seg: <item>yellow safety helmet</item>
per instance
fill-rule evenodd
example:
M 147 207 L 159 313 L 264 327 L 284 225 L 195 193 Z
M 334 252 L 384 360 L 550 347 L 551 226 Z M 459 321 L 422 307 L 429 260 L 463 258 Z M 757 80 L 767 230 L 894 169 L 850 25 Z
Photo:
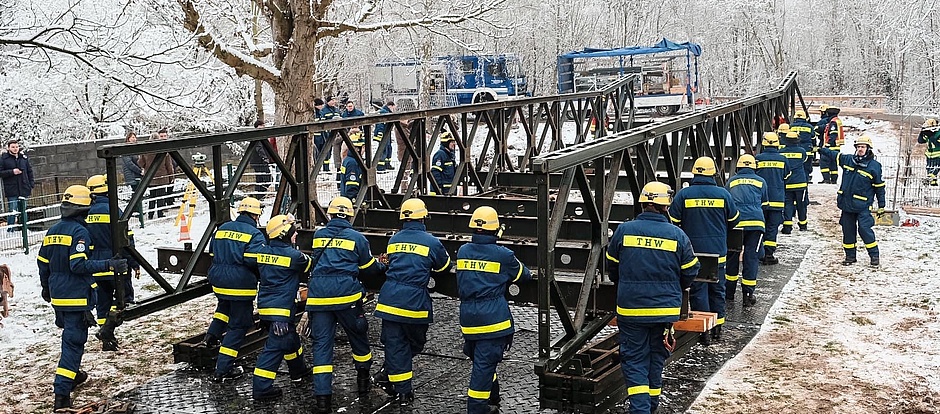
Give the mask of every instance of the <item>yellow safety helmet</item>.
M 736 166 L 738 168 L 756 168 L 756 160 L 754 156 L 750 154 L 744 154 L 739 157 Z
M 326 212 L 331 215 L 337 215 L 350 216 L 354 214 L 352 202 L 349 198 L 338 196 L 331 201 Z
M 261 215 L 262 211 L 261 202 L 257 199 L 253 197 L 244 197 L 239 203 L 237 209 L 237 213 L 247 212 L 251 214 Z
M 779 138 L 776 132 L 765 132 L 763 137 L 762 144 L 765 147 L 779 147 Z
M 863 145 L 867 145 L 868 149 L 873 149 L 872 141 L 870 137 L 867 135 L 862 135 L 861 137 L 857 138 L 855 143 L 854 146 Z
M 827 106 L 827 111 L 833 110 L 838 111 L 840 111 L 840 108 L 836 106 Z
M 289 233 L 295 221 L 290 215 L 277 215 L 269 220 L 265 229 L 269 238 L 274 239 L 281 237 Z
M 448 131 L 447 131 L 440 133 L 440 139 L 442 143 L 446 143 L 452 141 L 456 140 L 455 139 L 452 134 Z
M 86 186 L 78 185 L 72 185 L 67 188 L 63 194 L 62 203 L 68 203 L 79 206 L 90 206 L 91 202 L 90 190 Z
M 793 117 L 795 118 L 793 119 L 801 119 L 806 120 L 807 118 L 805 111 L 804 112 L 801 108 L 800 110 L 796 110 Z
M 778 127 L 776 132 L 779 134 L 785 134 L 789 132 L 790 130 L 790 125 L 787 123 L 781 123 Z
M 639 199 L 639 203 L 650 203 L 663 206 L 668 206 L 671 204 L 673 197 L 673 191 L 669 185 L 658 181 L 654 181 L 646 184 L 642 189 Z
M 479 229 L 495 231 L 500 227 L 497 211 L 493 208 L 488 206 L 481 206 L 474 210 L 470 220 L 469 228 L 474 229 Z
M 108 192 L 107 180 L 105 175 L 93 175 L 87 180 L 86 185 L 90 192 L 96 194 L 103 194 Z
M 819 108 L 820 112 L 826 112 L 828 110 L 829 106 L 825 104 L 821 104 Z
M 933 127 L 937 126 L 937 119 L 931 118 L 927 118 L 922 126 L 922 128 L 926 128 Z
M 692 172 L 694 175 L 698 175 L 711 176 L 715 175 L 717 171 L 716 167 L 715 162 L 712 158 L 705 156 L 696 159 L 693 165 Z
M 403 202 L 400 209 L 400 220 L 414 220 L 423 219 L 428 216 L 428 211 L 424 202 L 418 198 L 412 198 Z
M 791 130 L 786 133 L 785 138 L 788 140 L 793 140 L 798 141 L 799 137 L 799 133 Z

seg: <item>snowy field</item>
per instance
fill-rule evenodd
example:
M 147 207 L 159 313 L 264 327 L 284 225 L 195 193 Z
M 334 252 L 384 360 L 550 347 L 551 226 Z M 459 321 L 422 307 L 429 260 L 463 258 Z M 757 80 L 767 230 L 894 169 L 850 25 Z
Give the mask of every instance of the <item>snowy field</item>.
M 868 268 L 866 252 L 859 251 L 860 264 L 844 267 L 834 185 L 811 185 L 811 197 L 822 204 L 809 209 L 809 231 L 780 236 L 780 259 L 789 262 L 803 262 L 771 311 L 761 331 L 747 347 L 712 378 L 689 412 L 699 413 L 816 412 L 853 413 L 940 413 L 940 321 L 938 314 L 940 279 L 930 265 L 935 265 L 940 233 L 940 219 L 911 216 L 920 220 L 920 227 L 876 228 L 883 263 L 879 269 Z M 13 254 L 0 255 L 0 263 L 10 264 L 16 289 L 11 315 L 0 330 L 0 365 L 3 369 L 0 393 L 3 397 L 0 413 L 49 412 L 52 404 L 52 382 L 60 345 L 59 330 L 54 326 L 52 308 L 41 300 L 36 265 L 36 248 L 31 255 Z M 171 344 L 205 330 L 216 301 L 208 296 L 122 325 L 116 332 L 123 348 L 117 353 L 102 353 L 92 327 L 82 367 L 91 377 L 73 396 L 78 404 L 115 395 L 177 368 L 172 362 Z M 140 250 L 154 264 L 156 259 L 155 246 L 180 245 L 171 220 L 149 222 L 146 229 L 134 229 Z M 897 139 L 889 123 L 866 124 L 849 119 L 845 123 L 869 130 L 881 155 L 897 154 Z M 145 276 L 134 281 L 138 300 L 160 290 Z M 208 223 L 206 214 L 196 215 L 192 236 L 196 240 Z M 805 257 L 796 256 L 786 245 L 810 245 Z M 858 134 L 852 133 L 846 141 L 849 145 Z

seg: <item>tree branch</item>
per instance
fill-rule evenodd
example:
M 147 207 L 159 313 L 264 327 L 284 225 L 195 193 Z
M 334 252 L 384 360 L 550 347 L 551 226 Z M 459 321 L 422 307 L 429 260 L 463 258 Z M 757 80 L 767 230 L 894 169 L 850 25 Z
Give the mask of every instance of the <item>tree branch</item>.
M 276 89 L 280 87 L 282 81 L 278 72 L 273 68 L 268 68 L 250 56 L 239 51 L 226 47 L 222 44 L 217 42 L 201 23 L 199 14 L 191 0 L 177 0 L 184 14 L 183 24 L 185 29 L 197 36 L 197 41 L 203 48 L 211 53 L 222 62 L 234 69 L 239 76 L 244 74 L 267 83 Z
M 361 24 L 361 22 L 351 23 L 340 21 L 333 21 L 321 19 L 316 19 L 321 28 L 318 33 L 318 37 L 336 37 L 347 32 L 361 33 L 419 26 L 429 26 L 435 24 L 457 24 L 462 22 L 479 18 L 505 2 L 505 0 L 495 0 L 485 4 L 480 5 L 462 14 L 441 14 L 434 16 L 429 15 L 413 19 L 367 24 Z M 363 15 L 369 16 L 371 12 Z

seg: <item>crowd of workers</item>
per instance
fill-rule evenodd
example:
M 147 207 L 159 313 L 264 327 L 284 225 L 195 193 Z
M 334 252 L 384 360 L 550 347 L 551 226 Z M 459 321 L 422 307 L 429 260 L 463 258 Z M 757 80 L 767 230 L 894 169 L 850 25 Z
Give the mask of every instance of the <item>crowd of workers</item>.
M 529 270 L 506 248 L 496 244 L 502 232 L 497 212 L 489 206 L 475 209 L 468 225 L 473 238 L 458 250 L 455 261 L 423 224 L 429 213 L 423 201 L 412 197 L 400 206 L 401 230 L 391 237 L 386 252 L 374 257 L 367 239 L 350 225 L 355 210 L 347 192 L 357 190 L 348 175 L 342 179 L 343 193 L 328 204 L 329 222 L 314 233 L 310 257 L 296 247 L 297 225 L 289 215 L 272 216 L 263 232 L 257 228 L 263 205 L 257 198 L 246 197 L 237 205 L 238 218 L 218 226 L 208 248 L 213 261 L 207 276 L 218 301 L 204 344 L 219 351 L 212 379 L 223 383 L 245 374 L 235 363 L 247 331 L 253 326 L 255 306 L 269 336 L 253 372 L 252 397 L 258 400 L 277 399 L 283 392 L 273 384 L 282 359 L 287 363 L 291 381 L 311 381 L 316 413 L 332 413 L 333 343 L 337 324 L 343 328 L 350 342 L 359 392 L 366 395 L 374 385 L 386 392 L 394 403 L 408 407 L 414 400 L 412 359 L 425 345 L 434 310 L 427 288 L 431 274 L 456 271 L 465 354 L 473 361 L 466 408 L 469 413 L 496 413 L 500 402 L 497 365 L 511 344 L 515 326 L 505 294 L 510 284 L 532 278 Z M 718 185 L 716 161 L 705 156 L 694 160 L 691 185 L 676 192 L 660 181 L 645 184 L 638 200 L 643 212 L 617 228 L 606 251 L 608 269 L 617 288 L 617 316 L 621 341 L 620 356 L 631 407 L 636 414 L 656 411 L 662 390 L 662 367 L 671 350 L 672 323 L 679 319 L 683 291 L 689 288 L 691 309 L 717 313 L 716 326 L 699 337 L 704 346 L 721 339 L 726 303 L 732 301 L 740 279 L 744 307 L 755 305 L 758 265 L 776 265 L 777 232 L 791 233 L 795 215 L 799 231 L 808 230 L 806 208 L 813 153 L 820 153 L 823 182 L 837 182 L 839 167 L 844 171 L 838 193 L 846 266 L 856 262 L 856 236 L 860 234 L 873 267 L 880 264 L 871 211 L 884 215 L 885 196 L 880 164 L 874 159 L 872 140 L 864 134 L 855 140 L 855 153 L 842 155 L 839 148 L 844 139 L 837 108 L 828 108 L 814 128 L 803 111 L 795 111 L 793 121 L 763 135 L 760 154 L 740 154 L 724 187 Z M 89 178 L 86 186 L 70 186 L 63 195 L 61 221 L 48 230 L 37 258 L 44 299 L 52 304 L 62 335 L 62 352 L 54 380 L 55 409 L 69 408 L 71 391 L 88 377 L 79 367 L 89 327 L 98 324 L 103 350 L 116 349 L 115 275 L 139 270 L 139 264 L 112 251 L 107 180 L 100 175 Z M 374 315 L 382 321 L 381 340 L 385 347 L 385 361 L 374 374 L 363 301 L 365 293 L 359 277 L 367 273 L 384 273 L 387 278 L 379 293 Z M 432 161 L 432 173 L 440 174 L 454 167 L 454 139 L 447 134 Z M 696 281 L 700 267 L 698 255 L 718 257 L 717 277 L 713 282 Z M 313 367 L 305 364 L 301 335 L 311 337 Z M 728 251 L 729 231 L 742 231 L 742 247 Z M 936 149 L 937 135 L 927 122 L 923 136 Z M 357 174 L 352 164 L 342 173 Z

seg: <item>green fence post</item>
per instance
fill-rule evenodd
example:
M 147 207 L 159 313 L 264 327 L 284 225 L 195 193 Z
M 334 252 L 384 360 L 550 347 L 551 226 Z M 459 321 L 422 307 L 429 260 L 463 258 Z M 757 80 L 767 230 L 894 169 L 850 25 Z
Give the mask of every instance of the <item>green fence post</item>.
M 24 250 L 24 254 L 29 254 L 29 244 L 27 224 L 27 214 L 26 209 L 27 203 L 25 197 L 18 197 L 18 207 L 20 214 L 21 230 L 23 246 Z

